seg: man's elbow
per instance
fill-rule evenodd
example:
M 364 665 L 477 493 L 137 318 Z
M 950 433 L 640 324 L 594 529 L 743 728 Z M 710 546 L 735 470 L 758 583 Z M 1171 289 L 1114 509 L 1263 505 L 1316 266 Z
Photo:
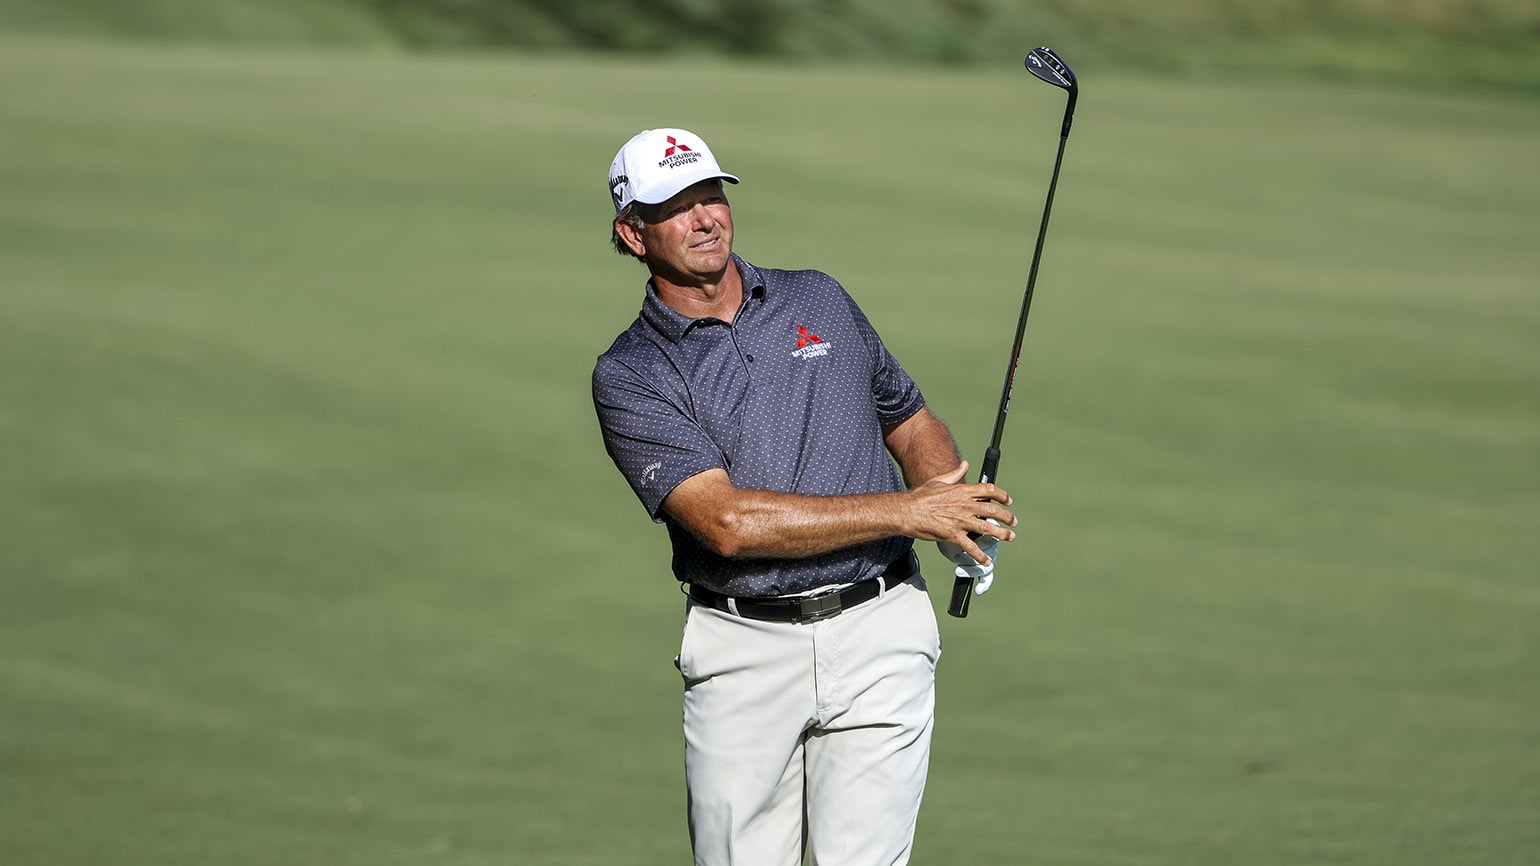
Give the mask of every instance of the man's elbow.
M 678 525 L 684 528 L 704 549 L 724 558 L 746 557 L 756 552 L 755 535 L 763 530 L 764 518 L 726 480 L 725 473 L 713 472 L 697 476 L 680 485 L 663 501 L 663 510 Z
M 741 516 L 733 513 L 721 513 L 695 534 L 707 549 L 719 556 L 730 559 L 743 556 L 749 547 L 745 523 Z

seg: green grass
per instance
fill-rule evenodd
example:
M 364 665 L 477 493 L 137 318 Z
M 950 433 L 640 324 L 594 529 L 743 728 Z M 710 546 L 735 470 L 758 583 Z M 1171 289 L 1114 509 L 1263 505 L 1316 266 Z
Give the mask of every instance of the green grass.
M 545 59 L 438 59 L 125 46 L 10 36 L 1 41 L 0 197 L 0 862 L 22 864 L 660 864 L 686 861 L 675 653 L 681 604 L 667 570 L 667 546 L 603 455 L 586 392 L 592 361 L 637 309 L 642 271 L 608 251 L 602 172 L 621 141 L 646 124 L 695 127 L 744 183 L 734 191 L 740 252 L 765 265 L 829 269 L 853 291 L 974 458 L 986 441 L 1049 167 L 1063 96 L 1020 75 L 803 69 Z M 968 621 L 946 620 L 938 731 L 917 864 L 1523 864 L 1540 851 L 1540 580 L 1540 318 L 1535 101 L 1307 84 L 1182 84 L 1089 70 L 1066 159 L 1001 470 L 1025 529 Z

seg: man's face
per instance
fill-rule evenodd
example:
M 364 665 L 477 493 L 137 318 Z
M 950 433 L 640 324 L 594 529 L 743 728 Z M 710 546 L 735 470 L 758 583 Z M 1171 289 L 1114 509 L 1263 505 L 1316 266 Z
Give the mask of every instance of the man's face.
M 661 204 L 642 208 L 643 225 L 639 231 L 623 223 L 616 226 L 622 238 L 649 266 L 654 273 L 677 285 L 694 286 L 716 282 L 731 262 L 733 228 L 730 207 L 719 180 L 707 180 L 687 188 Z

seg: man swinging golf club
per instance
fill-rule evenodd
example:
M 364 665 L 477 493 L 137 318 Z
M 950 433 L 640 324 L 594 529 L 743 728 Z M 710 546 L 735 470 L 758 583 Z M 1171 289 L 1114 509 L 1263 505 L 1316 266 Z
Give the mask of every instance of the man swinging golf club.
M 687 615 L 677 665 L 684 680 L 684 727 L 689 826 L 696 864 L 797 866 L 807 851 L 819 866 L 887 866 L 908 862 L 928 765 L 940 634 L 912 544 L 917 539 L 945 543 L 956 564 L 988 577 L 999 537 L 1015 538 L 1009 494 L 991 483 L 968 484 L 954 439 L 848 293 L 826 273 L 760 268 L 735 255 L 732 213 L 723 185 L 739 179 L 721 170 L 704 140 L 683 129 L 651 129 L 622 146 L 609 170 L 615 248 L 642 261 L 649 273 L 640 315 L 597 361 L 592 392 L 607 451 L 653 519 L 668 526 L 675 575 L 687 591 Z

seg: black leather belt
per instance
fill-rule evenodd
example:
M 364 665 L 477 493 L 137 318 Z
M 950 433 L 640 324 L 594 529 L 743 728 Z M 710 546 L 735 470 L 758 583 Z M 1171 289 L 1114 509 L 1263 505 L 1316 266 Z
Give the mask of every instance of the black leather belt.
M 808 623 L 830 618 L 848 609 L 870 600 L 919 573 L 918 557 L 912 549 L 907 555 L 898 559 L 879 577 L 859 582 L 840 590 L 805 596 L 783 597 L 730 597 L 704 587 L 689 585 L 688 594 L 697 603 L 746 618 L 789 623 Z

